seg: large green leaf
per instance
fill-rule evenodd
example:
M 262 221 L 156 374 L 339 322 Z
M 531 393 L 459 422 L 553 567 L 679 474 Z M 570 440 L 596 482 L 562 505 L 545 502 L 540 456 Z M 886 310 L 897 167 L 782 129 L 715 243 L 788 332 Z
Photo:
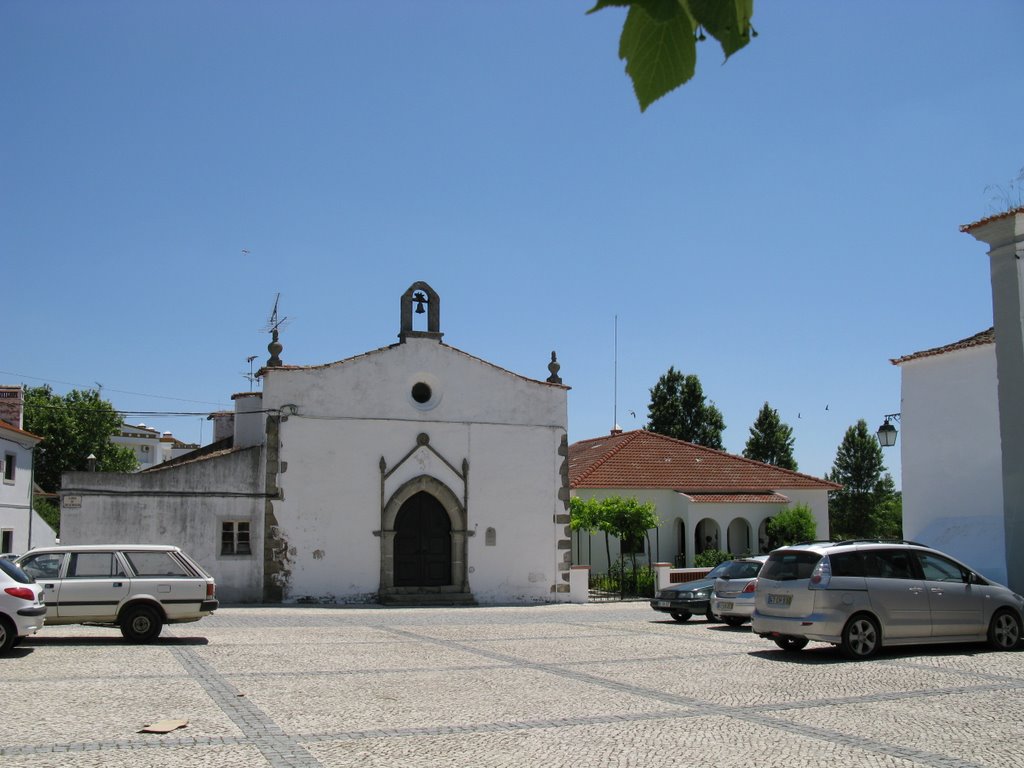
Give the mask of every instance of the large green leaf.
M 638 4 L 633 5 L 628 12 L 620 40 L 619 56 L 627 62 L 626 70 L 632 81 L 642 112 L 653 102 L 691 79 L 696 66 L 696 44 L 694 24 L 688 12 L 678 4 L 677 0 L 665 0 L 657 3 L 648 2 L 643 5 L 655 6 L 657 18 Z M 675 12 L 671 13 L 671 6 L 675 6 Z
M 630 77 L 642 111 L 658 99 L 691 79 L 695 72 L 697 32 L 699 26 L 718 40 L 727 59 L 734 53 L 748 44 L 753 33 L 750 22 L 753 12 L 753 0 L 598 0 L 588 14 L 612 6 L 629 8 L 620 40 L 619 56 L 627 62 L 626 71 Z
M 753 0 L 685 0 L 693 17 L 712 36 L 719 41 L 727 58 L 750 42 L 751 31 L 750 22 L 753 12 Z

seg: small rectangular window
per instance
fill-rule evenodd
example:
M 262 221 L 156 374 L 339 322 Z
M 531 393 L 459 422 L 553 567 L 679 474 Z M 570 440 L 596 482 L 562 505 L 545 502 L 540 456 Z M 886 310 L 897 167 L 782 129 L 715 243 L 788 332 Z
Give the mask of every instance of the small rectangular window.
M 221 542 L 221 555 L 251 555 L 250 534 L 250 525 L 248 521 L 224 521 L 222 525 Z
M 13 550 L 13 529 L 3 529 L 0 533 L 0 553 L 11 553 Z
M 6 453 L 4 457 L 3 468 L 3 479 L 5 483 L 13 483 L 15 480 L 16 458 L 15 454 L 11 453 Z

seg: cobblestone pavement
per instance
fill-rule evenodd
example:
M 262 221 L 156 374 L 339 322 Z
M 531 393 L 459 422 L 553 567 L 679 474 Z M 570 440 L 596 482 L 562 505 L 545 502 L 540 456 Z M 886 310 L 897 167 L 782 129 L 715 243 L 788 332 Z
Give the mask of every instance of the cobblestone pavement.
M 449 609 L 229 607 L 198 623 L 168 627 L 153 645 L 127 645 L 116 630 L 84 627 L 48 627 L 1 660 L 0 761 L 5 768 L 292 766 L 542 766 L 546 768 L 604 766 L 874 766 L 948 768 L 1024 766 L 1024 652 L 992 652 L 982 645 L 892 650 L 869 662 L 845 662 L 831 646 L 813 644 L 801 653 L 785 653 L 750 633 L 697 619 L 678 625 L 640 603 Z M 188 719 L 188 727 L 162 735 L 137 733 L 145 725 L 168 718 Z

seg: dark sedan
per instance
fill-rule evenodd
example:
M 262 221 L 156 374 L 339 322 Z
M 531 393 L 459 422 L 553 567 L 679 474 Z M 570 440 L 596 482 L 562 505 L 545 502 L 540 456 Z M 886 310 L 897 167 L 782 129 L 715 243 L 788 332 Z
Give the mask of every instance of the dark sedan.
M 716 566 L 702 579 L 673 585 L 658 591 L 650 604 L 654 610 L 670 614 L 673 619 L 679 622 L 686 622 L 695 614 L 705 615 L 710 622 L 716 620 L 710 609 L 710 597 L 717 578 L 732 561 L 726 561 Z

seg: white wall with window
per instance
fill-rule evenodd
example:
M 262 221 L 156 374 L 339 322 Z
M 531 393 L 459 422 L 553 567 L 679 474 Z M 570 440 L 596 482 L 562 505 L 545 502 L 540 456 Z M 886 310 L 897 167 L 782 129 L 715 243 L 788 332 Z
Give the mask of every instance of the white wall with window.
M 52 545 L 56 540 L 56 534 L 34 510 L 32 506 L 33 464 L 35 447 L 42 441 L 39 437 L 0 421 L 0 519 L 0 543 L 5 544 L 0 553 L 22 553 L 32 546 Z

